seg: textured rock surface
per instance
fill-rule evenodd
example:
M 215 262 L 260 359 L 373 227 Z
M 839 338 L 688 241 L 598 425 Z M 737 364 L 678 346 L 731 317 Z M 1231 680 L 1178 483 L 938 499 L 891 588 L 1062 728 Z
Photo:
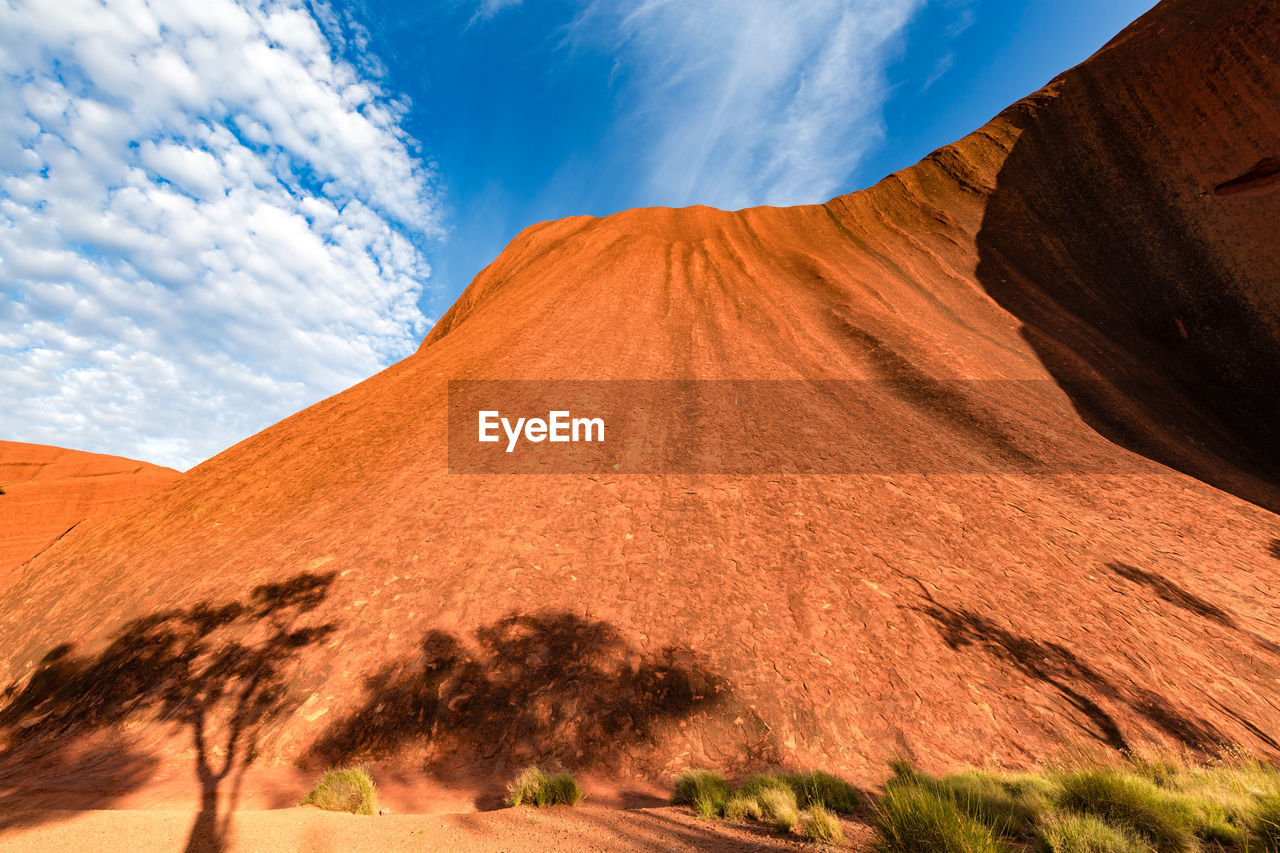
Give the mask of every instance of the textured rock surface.
M 0 441 L 0 528 L 0 589 L 8 585 L 16 576 L 19 567 L 87 517 L 111 513 L 170 482 L 179 473 L 174 470 L 124 458 L 69 450 L 49 446 Z
M 1280 367 L 1280 195 L 1255 174 L 1240 192 L 1214 192 L 1280 154 L 1280 7 L 1271 0 L 1167 0 L 1088 61 L 961 141 L 868 189 L 820 205 L 738 211 L 649 209 L 531 226 L 472 284 L 412 358 L 249 439 L 188 473 L 159 499 L 78 529 L 44 553 L 0 599 L 0 683 L 12 685 L 0 722 L 0 771 L 19 766 L 49 783 L 110 770 L 113 787 L 142 786 L 157 767 L 194 769 L 205 790 L 229 784 L 248 755 L 261 767 L 360 757 L 444 784 L 474 785 L 534 758 L 606 775 L 655 779 L 690 764 L 820 766 L 869 781 L 903 751 L 934 767 L 959 762 L 1029 763 L 1066 742 L 1117 748 L 1152 739 L 1204 747 L 1223 740 L 1274 753 L 1279 746 L 1280 536 L 1271 387 Z M 1071 475 L 905 473 L 879 476 L 459 476 L 446 473 L 445 382 L 455 379 L 1041 379 L 1034 410 L 1067 455 L 1132 455 L 1142 473 Z M 1038 429 L 984 421 L 981 398 L 894 396 L 886 390 L 863 427 L 909 439 L 941 456 L 1036 444 Z

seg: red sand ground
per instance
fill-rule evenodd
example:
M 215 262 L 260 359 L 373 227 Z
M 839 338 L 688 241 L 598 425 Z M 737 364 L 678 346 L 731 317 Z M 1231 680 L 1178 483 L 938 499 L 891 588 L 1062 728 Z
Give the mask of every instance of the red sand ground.
M 797 836 L 788 838 L 757 825 L 698 821 L 688 809 L 652 808 L 623 811 L 586 804 L 573 809 L 562 807 L 539 811 L 526 808 L 458 815 L 397 815 L 366 817 L 328 813 L 310 807 L 235 813 L 225 840 L 197 839 L 186 848 L 191 853 L 289 853 L 303 850 L 315 853 L 362 851 L 487 851 L 562 851 L 566 853 L 625 850 L 670 853 L 707 850 L 722 853 L 815 850 Z M 44 853 L 133 853 L 140 849 L 177 849 L 188 844 L 191 813 L 159 810 L 137 811 L 114 810 L 14 815 L 19 825 L 0 839 L 0 852 L 40 850 Z M 854 849 L 864 849 L 870 833 L 864 824 L 844 820 L 845 834 Z M 29 828 L 20 824 L 28 818 L 39 822 Z
M 24 443 L 0 441 L 0 529 L 0 590 L 16 578 L 20 566 L 86 518 L 108 514 L 158 489 L 179 475 L 175 470 L 124 458 Z
M 63 537 L 0 595 L 0 684 L 11 684 L 0 720 L 0 813 L 55 794 L 88 809 L 198 797 L 200 836 L 284 771 L 305 779 L 331 761 L 358 760 L 410 787 L 437 785 L 489 806 L 501 781 L 534 758 L 627 784 L 663 785 L 687 765 L 822 767 L 874 785 L 891 755 L 908 754 L 930 770 L 965 763 L 1025 766 L 1072 742 L 1117 749 L 1149 740 L 1205 748 L 1225 740 L 1270 755 L 1280 754 L 1280 530 L 1274 380 L 1280 373 L 1280 194 L 1250 173 L 1280 150 L 1280 6 L 1270 0 L 1167 0 L 1090 59 L 964 139 L 871 188 L 821 205 L 739 211 L 652 209 L 533 225 L 481 273 L 412 358 L 243 442 L 185 475 L 161 496 Z M 446 380 L 459 379 L 883 379 L 861 428 L 921 448 L 921 471 L 875 475 L 621 475 L 467 476 L 446 473 Z M 1098 474 L 940 473 L 939 459 L 991 461 L 1042 453 L 1046 434 L 1059 458 L 1108 461 Z M 991 384 L 929 385 L 939 379 L 1036 379 L 1029 398 L 990 399 Z

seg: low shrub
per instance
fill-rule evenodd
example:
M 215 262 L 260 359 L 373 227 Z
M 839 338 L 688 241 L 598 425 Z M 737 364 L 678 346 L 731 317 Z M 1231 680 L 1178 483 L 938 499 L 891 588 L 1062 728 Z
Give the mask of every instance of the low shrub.
M 376 815 L 378 811 L 376 788 L 368 772 L 362 768 L 337 768 L 326 771 L 317 785 L 302 798 L 300 805 L 313 805 L 324 810 L 364 815 Z

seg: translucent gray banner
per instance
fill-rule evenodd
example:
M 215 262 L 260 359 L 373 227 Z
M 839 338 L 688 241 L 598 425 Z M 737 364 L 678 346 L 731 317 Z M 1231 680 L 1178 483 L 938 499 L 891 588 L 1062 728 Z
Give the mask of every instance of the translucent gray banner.
M 563 474 L 584 473 L 666 474 L 1115 473 L 1155 472 L 1165 469 L 1104 439 L 1083 422 L 1063 388 L 1048 380 L 929 380 L 913 381 L 773 380 L 454 381 L 449 382 L 449 472 L 460 474 Z

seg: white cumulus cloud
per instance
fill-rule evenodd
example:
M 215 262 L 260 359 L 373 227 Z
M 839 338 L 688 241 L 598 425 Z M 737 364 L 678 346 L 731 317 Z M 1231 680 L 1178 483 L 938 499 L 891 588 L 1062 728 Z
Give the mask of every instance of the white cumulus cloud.
M 187 467 L 279 419 L 364 377 L 413 350 L 428 322 L 416 306 L 429 271 L 420 245 L 441 232 L 431 178 L 400 125 L 404 108 L 336 54 L 302 0 L 8 0 L 0 5 L 0 395 L 0 438 L 57 444 Z
M 844 180 L 884 134 L 880 111 L 890 92 L 885 73 L 908 23 L 927 0 L 700 0 L 694 3 L 671 0 L 595 0 L 587 4 L 571 29 L 570 43 L 605 47 L 616 52 L 615 78 L 624 102 L 621 132 L 643 142 L 643 173 L 648 196 L 660 203 L 675 205 L 702 203 L 731 208 L 757 204 L 792 204 L 822 201 L 844 188 Z

